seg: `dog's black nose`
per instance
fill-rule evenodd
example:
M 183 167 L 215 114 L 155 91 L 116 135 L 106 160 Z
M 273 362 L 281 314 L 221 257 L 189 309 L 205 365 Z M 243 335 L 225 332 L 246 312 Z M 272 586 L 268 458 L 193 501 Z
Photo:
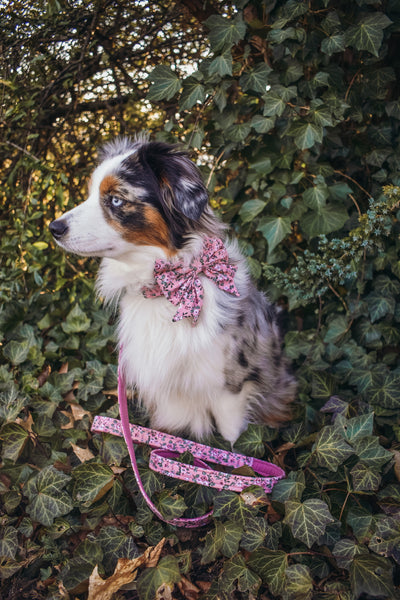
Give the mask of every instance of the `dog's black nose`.
M 49 228 L 54 238 L 59 239 L 62 237 L 67 233 L 68 229 L 68 225 L 65 219 L 58 219 L 50 223 Z

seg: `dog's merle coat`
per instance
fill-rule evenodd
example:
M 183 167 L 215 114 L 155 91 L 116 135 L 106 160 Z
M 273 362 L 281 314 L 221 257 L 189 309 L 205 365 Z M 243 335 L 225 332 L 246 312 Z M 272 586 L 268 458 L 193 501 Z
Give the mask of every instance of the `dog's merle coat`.
M 172 432 L 187 433 L 199 438 L 205 437 L 216 427 L 227 440 L 234 442 L 250 420 L 274 426 L 288 419 L 296 385 L 281 350 L 281 341 L 274 308 L 249 279 L 245 261 L 236 244 L 227 237 L 225 226 L 216 218 L 208 204 L 208 195 L 198 170 L 184 153 L 169 145 L 139 139 L 132 141 L 123 139 L 106 145 L 101 154 L 101 162 L 93 174 L 89 199 L 52 223 L 50 227 L 57 242 L 65 249 L 79 254 L 103 257 L 98 280 L 99 292 L 107 302 L 118 302 L 120 310 L 118 337 L 123 349 L 121 361 L 128 384 L 136 387 L 139 397 L 149 412 L 152 426 Z M 235 282 L 240 298 L 226 293 L 205 277 L 201 276 L 204 292 L 204 303 L 197 326 L 193 327 L 189 318 L 173 323 L 172 318 L 177 309 L 164 297 L 149 299 L 143 297 L 142 288 L 153 284 L 154 263 L 158 258 L 187 263 L 200 254 L 205 236 L 221 238 L 227 248 L 231 262 L 237 266 Z

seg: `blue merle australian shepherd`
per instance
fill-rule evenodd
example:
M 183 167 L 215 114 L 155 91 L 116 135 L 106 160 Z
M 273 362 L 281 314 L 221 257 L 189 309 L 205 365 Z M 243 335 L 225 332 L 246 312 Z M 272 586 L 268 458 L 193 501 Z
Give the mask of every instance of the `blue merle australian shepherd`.
M 250 280 L 245 261 L 236 243 L 227 237 L 226 228 L 213 213 L 208 203 L 208 194 L 197 168 L 185 153 L 167 144 L 142 140 L 119 139 L 106 145 L 91 180 L 88 199 L 50 224 L 50 229 L 57 243 L 68 252 L 102 258 L 98 280 L 98 292 L 106 301 L 119 303 L 118 340 L 122 349 L 120 360 L 128 386 L 136 388 L 139 399 L 147 409 L 153 427 L 172 433 L 185 433 L 198 439 L 206 437 L 215 429 L 233 444 L 249 422 L 261 422 L 275 427 L 290 417 L 290 405 L 296 393 L 296 384 L 281 350 L 281 341 L 274 308 Z M 222 268 L 216 259 L 214 266 L 214 278 L 200 267 L 211 256 L 204 258 L 204 246 L 210 242 L 219 246 L 219 254 L 225 255 Z M 167 277 L 167 289 L 162 290 L 155 280 L 156 268 L 171 270 L 175 283 Z M 174 267 L 188 274 L 181 291 L 174 289 L 177 278 Z M 225 270 L 233 276 L 233 288 L 228 292 L 223 282 Z M 181 292 L 181 301 L 196 318 L 188 317 L 176 299 Z

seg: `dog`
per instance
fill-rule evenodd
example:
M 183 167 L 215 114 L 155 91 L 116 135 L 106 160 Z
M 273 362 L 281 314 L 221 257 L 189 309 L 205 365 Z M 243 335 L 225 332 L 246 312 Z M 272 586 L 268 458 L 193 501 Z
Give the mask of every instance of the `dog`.
M 251 422 L 261 422 L 275 428 L 290 418 L 290 406 L 296 394 L 296 383 L 284 356 L 275 308 L 250 280 L 245 260 L 235 240 L 229 239 L 226 226 L 216 217 L 208 203 L 208 193 L 198 169 L 185 152 L 172 145 L 140 139 L 119 139 L 104 146 L 100 154 L 100 161 L 92 176 L 88 199 L 50 224 L 50 230 L 58 245 L 68 252 L 102 258 L 97 281 L 98 292 L 106 303 L 119 305 L 118 338 L 121 350 L 120 361 L 128 386 L 136 389 L 138 397 L 148 412 L 152 427 L 168 432 L 185 434 L 198 439 L 208 438 L 216 429 L 232 445 Z M 183 288 L 175 289 L 180 276 L 184 277 Z

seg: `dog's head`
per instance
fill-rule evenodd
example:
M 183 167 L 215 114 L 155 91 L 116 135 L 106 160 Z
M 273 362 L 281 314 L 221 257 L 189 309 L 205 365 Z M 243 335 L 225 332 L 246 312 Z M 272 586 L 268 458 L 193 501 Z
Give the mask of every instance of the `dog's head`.
M 92 175 L 89 196 L 87 200 L 50 224 L 50 230 L 58 244 L 66 250 L 85 256 L 117 257 L 131 251 L 132 245 L 160 246 L 169 254 L 182 247 L 187 236 L 199 229 L 207 206 L 208 194 L 198 169 L 185 153 L 168 144 L 139 140 L 133 141 L 122 139 L 105 146 L 101 154 L 101 162 Z

